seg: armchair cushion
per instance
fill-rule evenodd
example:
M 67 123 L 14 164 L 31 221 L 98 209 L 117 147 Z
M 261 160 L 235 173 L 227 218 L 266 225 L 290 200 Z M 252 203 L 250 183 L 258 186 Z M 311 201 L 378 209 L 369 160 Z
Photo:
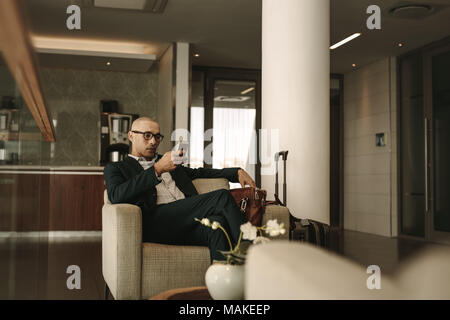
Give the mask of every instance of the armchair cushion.
M 206 271 L 210 264 L 210 256 L 208 247 L 192 246 L 181 246 L 150 243 L 143 243 L 142 282 L 142 298 L 147 299 L 163 291 L 176 288 L 190 287 L 204 285 L 204 279 Z

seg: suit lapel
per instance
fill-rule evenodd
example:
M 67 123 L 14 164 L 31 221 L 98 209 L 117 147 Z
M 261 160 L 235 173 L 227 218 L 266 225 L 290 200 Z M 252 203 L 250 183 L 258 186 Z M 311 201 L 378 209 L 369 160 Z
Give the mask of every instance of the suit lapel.
M 189 197 L 198 194 L 192 182 L 189 178 L 184 171 L 182 167 L 177 167 L 176 169 L 170 172 L 172 178 L 175 182 L 176 186 L 184 193 L 186 197 Z M 124 162 L 129 169 L 133 171 L 134 175 L 138 174 L 144 170 L 137 160 L 131 157 L 124 157 Z M 157 154 L 157 158 L 156 162 L 161 159 L 162 155 Z
M 186 197 L 190 197 L 198 194 L 192 182 L 186 174 L 182 167 L 183 166 L 178 166 L 176 169 L 170 172 L 171 176 L 179 190 L 183 192 L 183 193 Z
M 137 174 L 144 170 L 137 160 L 131 157 L 128 156 L 124 158 L 124 162 L 127 166 L 129 168 L 136 174 Z
M 140 163 L 135 159 L 131 157 L 127 156 L 124 159 L 124 163 L 126 163 L 129 168 L 130 168 L 137 174 L 144 170 Z M 161 155 L 157 154 L 157 158 L 156 163 L 162 157 Z

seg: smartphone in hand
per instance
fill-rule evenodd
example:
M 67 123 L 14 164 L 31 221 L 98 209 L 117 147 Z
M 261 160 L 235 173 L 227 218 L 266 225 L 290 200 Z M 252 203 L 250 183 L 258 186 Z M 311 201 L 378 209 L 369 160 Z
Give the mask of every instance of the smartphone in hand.
M 175 164 L 177 165 L 181 165 L 183 164 L 185 159 L 184 158 L 184 149 L 182 148 L 182 144 L 183 138 L 181 135 L 179 138 L 178 145 L 175 150 L 176 158 L 174 161 Z
M 183 138 L 181 135 L 179 138 L 178 144 L 177 151 L 184 151 L 182 147 L 182 144 Z

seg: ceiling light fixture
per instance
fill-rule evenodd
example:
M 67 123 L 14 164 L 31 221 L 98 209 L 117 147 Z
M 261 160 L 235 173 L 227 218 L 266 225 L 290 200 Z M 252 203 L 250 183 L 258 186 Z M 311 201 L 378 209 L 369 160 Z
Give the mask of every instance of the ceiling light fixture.
M 341 46 L 346 43 L 360 36 L 362 34 L 360 33 L 354 33 L 354 34 L 342 40 L 331 46 L 330 47 L 331 50 L 335 49 L 340 46 Z
M 197 58 L 201 56 L 197 53 L 196 54 L 195 52 L 194 57 L 198 57 Z
M 106 61 L 106 65 L 109 66 L 112 64 L 108 61 L 107 63 Z
M 244 96 L 246 97 L 236 96 L 218 96 L 214 98 L 214 101 L 223 102 L 243 102 L 248 100 L 252 97 Z
M 94 0 L 94 6 L 97 7 L 107 8 L 120 9 L 138 10 L 155 13 L 162 13 L 167 5 L 167 0 L 125 0 L 127 1 L 121 0 Z
M 94 0 L 94 6 L 98 7 L 113 8 L 122 9 L 143 10 L 145 6 L 147 1 L 145 0 L 129 0 L 125 1 L 117 0 Z
M 156 56 L 153 52 L 155 51 L 152 46 L 144 43 L 115 41 L 107 41 L 99 39 L 93 39 L 61 38 L 37 36 L 32 36 L 32 42 L 38 53 L 52 53 L 84 55 L 91 55 L 100 56 L 108 58 L 114 57 L 121 58 L 132 58 L 141 59 L 156 60 Z
M 389 10 L 389 14 L 393 16 L 398 18 L 417 19 L 422 19 L 430 15 L 436 11 L 434 7 L 430 5 L 422 4 L 408 4 L 404 5 L 400 5 Z
M 251 87 L 241 92 L 241 95 L 243 95 L 252 91 L 256 88 L 253 87 Z
M 352 64 L 352 67 L 356 67 L 356 64 Z
M 402 47 L 404 45 L 402 43 L 398 43 L 398 47 Z

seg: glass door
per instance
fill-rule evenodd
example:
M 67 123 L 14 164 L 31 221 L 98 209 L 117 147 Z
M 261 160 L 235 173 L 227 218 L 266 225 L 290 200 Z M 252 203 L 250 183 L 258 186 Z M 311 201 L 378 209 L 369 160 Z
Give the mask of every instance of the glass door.
M 213 126 L 213 133 L 214 141 L 212 151 L 212 168 L 240 167 L 246 170 L 253 179 L 255 179 L 256 151 L 256 133 L 255 128 L 256 117 L 255 94 L 256 82 L 242 81 L 220 80 L 215 80 L 214 87 Z M 240 187 L 240 184 L 236 183 L 230 187 Z
M 399 167 L 400 175 L 399 179 L 401 191 L 399 193 L 400 212 L 399 233 L 403 235 L 425 238 L 425 165 L 424 156 L 425 140 L 423 80 L 423 69 L 422 56 L 419 52 L 400 59 L 400 130 L 400 152 Z
M 252 71 L 221 69 L 206 69 L 194 69 L 192 79 L 192 100 L 190 114 L 190 167 L 208 167 L 213 168 L 240 167 L 246 170 L 255 181 L 260 187 L 260 174 L 258 161 L 258 138 L 257 131 L 260 127 L 261 119 L 259 90 L 260 84 L 260 72 Z M 241 187 L 238 183 L 231 183 L 230 188 Z
M 427 228 L 427 238 L 433 241 L 450 243 L 450 146 L 450 45 L 428 51 L 424 56 L 424 74 L 425 84 L 424 88 L 425 108 L 425 122 L 426 144 L 425 148 L 426 154 L 425 161 L 427 162 L 425 176 L 426 181 L 425 186 L 425 205 Z

